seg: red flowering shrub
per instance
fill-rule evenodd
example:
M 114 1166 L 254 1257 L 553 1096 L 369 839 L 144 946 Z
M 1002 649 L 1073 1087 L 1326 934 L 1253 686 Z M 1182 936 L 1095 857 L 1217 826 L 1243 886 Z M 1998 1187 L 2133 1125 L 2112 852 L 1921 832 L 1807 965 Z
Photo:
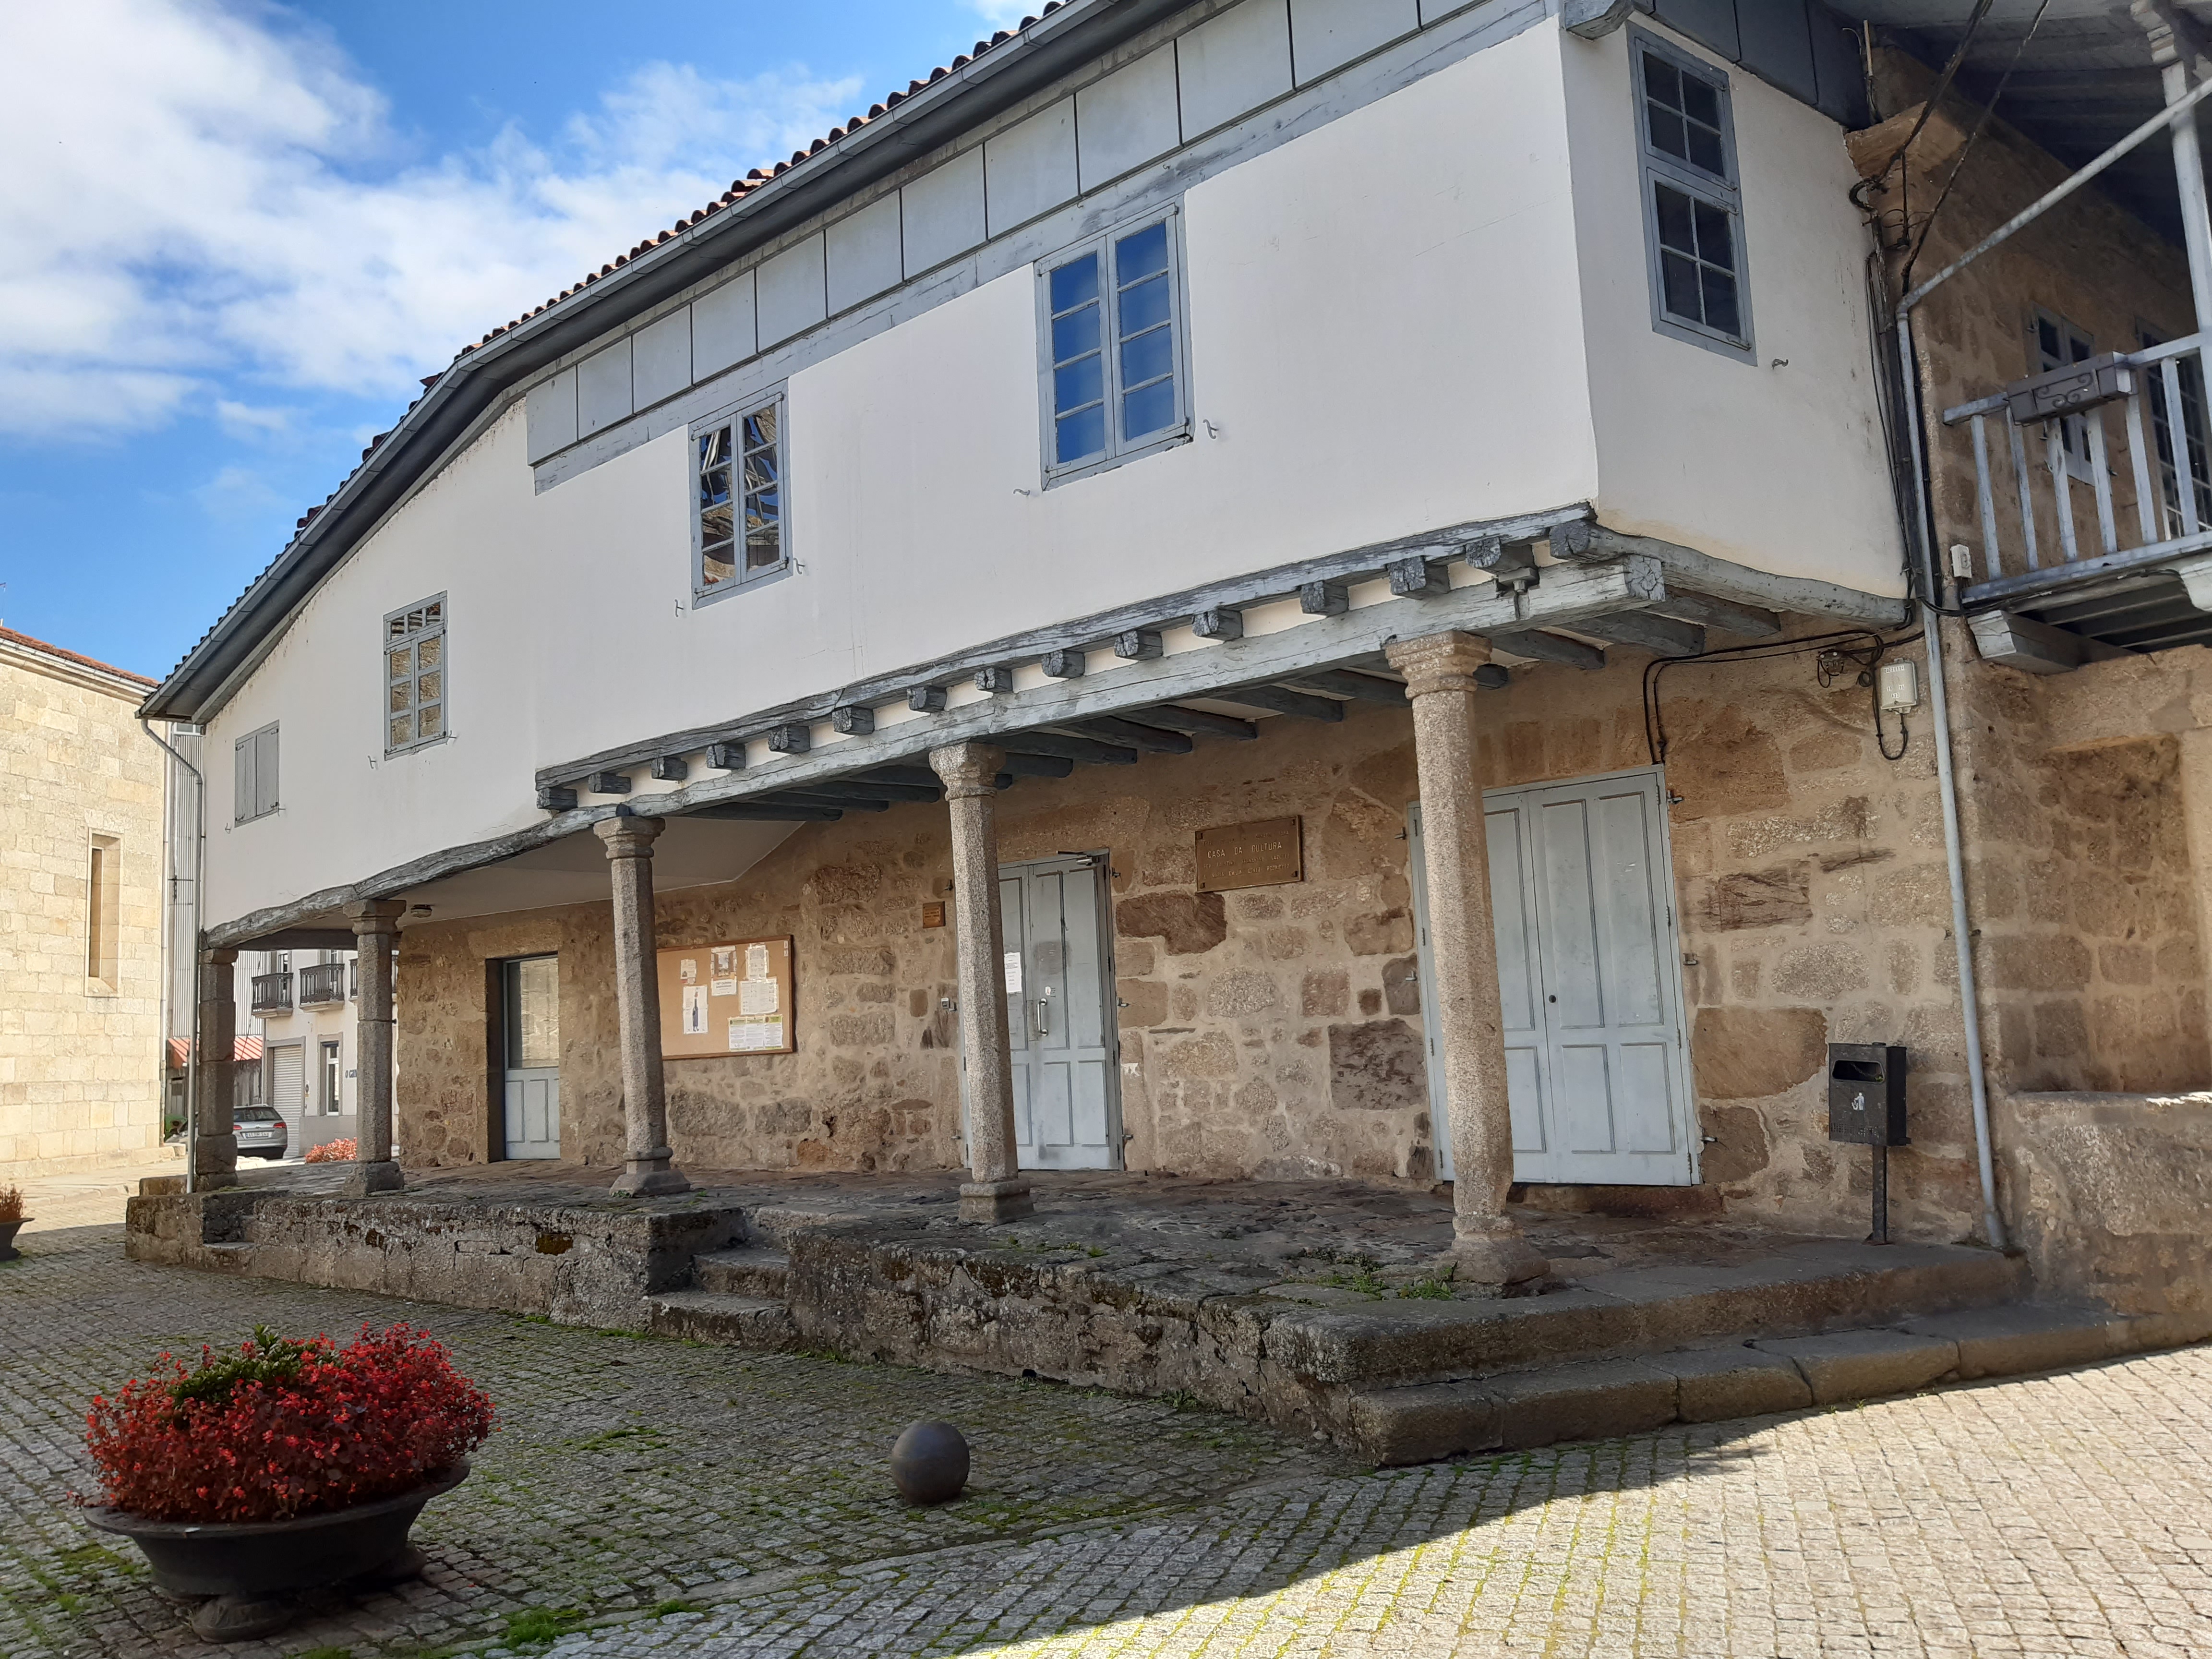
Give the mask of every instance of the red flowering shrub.
M 352 1139 L 342 1139 L 327 1142 L 308 1150 L 303 1156 L 303 1162 L 313 1164 L 337 1162 L 352 1162 L 357 1160 L 357 1142 Z
M 196 1370 L 164 1352 L 149 1377 L 130 1380 L 112 1397 L 95 1396 L 88 1414 L 87 1446 L 101 1475 L 103 1500 L 112 1507 L 149 1519 L 204 1522 L 266 1521 L 324 1512 L 398 1495 L 459 1461 L 490 1433 L 494 1414 L 490 1399 L 453 1369 L 444 1345 L 402 1324 L 338 1348 L 326 1334 L 303 1342 L 278 1338 L 264 1328 L 234 1353 L 205 1349 Z

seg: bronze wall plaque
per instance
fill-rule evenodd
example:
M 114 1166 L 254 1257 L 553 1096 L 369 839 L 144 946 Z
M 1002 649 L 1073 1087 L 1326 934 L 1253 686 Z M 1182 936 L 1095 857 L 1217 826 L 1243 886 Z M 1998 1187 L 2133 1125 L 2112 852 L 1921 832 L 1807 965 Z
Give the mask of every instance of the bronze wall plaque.
M 1302 819 L 1296 816 L 1200 830 L 1196 835 L 1197 890 L 1204 892 L 1303 881 Z

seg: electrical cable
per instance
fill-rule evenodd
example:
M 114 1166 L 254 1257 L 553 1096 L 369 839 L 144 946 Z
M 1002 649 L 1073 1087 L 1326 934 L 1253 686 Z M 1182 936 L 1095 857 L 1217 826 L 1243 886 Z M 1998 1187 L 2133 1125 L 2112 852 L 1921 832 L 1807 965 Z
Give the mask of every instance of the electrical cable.
M 1960 151 L 1904 262 L 1898 282 L 1900 292 L 1910 289 L 1911 271 L 1927 242 L 1934 225 L 1983 131 L 1996 107 L 2049 9 L 2051 0 L 2042 0 L 1987 103 L 1984 106 Z
M 1909 748 L 1910 732 L 1900 716 L 1901 746 L 1892 754 L 1881 728 L 1878 670 L 1884 655 L 1923 639 L 1924 629 L 1889 640 L 1871 628 L 1851 628 L 1783 641 L 1764 641 L 1683 655 L 1654 658 L 1646 663 L 1643 672 L 1643 706 L 1648 753 L 1653 765 L 1664 765 L 1670 745 L 1665 729 L 1660 689 L 1665 672 L 1674 666 L 1770 660 L 1818 651 L 1825 657 L 1858 664 L 1860 682 L 1869 687 L 1878 749 L 1887 761 L 1900 761 Z M 1823 663 L 1816 671 L 1825 688 L 1841 670 L 1835 663 Z M 1846 642 L 1859 642 L 1855 650 Z
M 1976 7 L 1931 95 L 1924 101 L 1913 127 L 1878 171 L 1861 179 L 1849 192 L 1856 206 L 1865 207 L 1861 193 L 1870 190 L 1886 179 L 1918 137 L 1951 87 L 1994 0 L 1977 0 Z

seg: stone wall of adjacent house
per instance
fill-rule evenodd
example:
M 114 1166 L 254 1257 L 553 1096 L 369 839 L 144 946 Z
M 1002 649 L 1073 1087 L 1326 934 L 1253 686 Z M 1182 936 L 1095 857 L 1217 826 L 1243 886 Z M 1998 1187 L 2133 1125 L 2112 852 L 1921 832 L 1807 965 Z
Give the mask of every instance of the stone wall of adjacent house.
M 1914 311 L 1913 325 L 1930 436 L 1929 477 L 1942 541 L 1973 549 L 1978 574 L 1986 574 L 1971 427 L 1942 425 L 1941 412 L 1992 394 L 2041 370 L 2033 328 L 2041 311 L 2088 335 L 2097 352 L 2138 350 L 2148 335 L 2170 340 L 2195 331 L 2185 253 L 2092 186 L 2083 189 L 1947 283 Z M 1905 156 L 1867 197 L 1896 279 L 1910 240 L 1925 236 L 1911 272 L 1915 283 L 1934 275 L 2067 176 L 2069 169 L 1996 118 L 1965 151 L 1980 110 L 1954 95 L 1936 109 Z M 1861 172 L 1877 174 L 1910 134 L 1934 85 L 1932 71 L 1893 52 L 1880 64 L 1878 106 L 1888 118 L 1849 140 Z M 1988 430 L 1999 540 L 2011 550 L 1998 574 L 2024 570 L 2018 501 L 2004 421 L 1995 416 Z M 2121 410 L 2104 410 L 2115 514 L 2134 542 L 2137 498 Z M 2039 429 L 2023 433 L 2039 509 L 2039 558 L 2045 568 L 2062 557 Z M 2078 542 L 2085 556 L 2101 551 L 2092 490 L 2081 482 L 2072 489 Z M 1927 214 L 1940 195 L 1946 199 L 1931 225 Z
M 137 697 L 125 684 L 90 677 L 64 662 L 47 671 L 30 650 L 12 648 L 0 665 L 0 1182 L 152 1158 L 161 1146 L 160 921 L 164 780 L 161 752 L 132 720 Z M 109 913 L 117 928 L 109 976 L 94 977 L 88 957 L 88 891 L 94 836 L 113 837 L 117 890 Z
M 1416 783 L 1408 714 L 1356 704 L 1340 725 L 1267 720 L 1256 743 L 1201 742 L 1195 753 L 1024 781 L 999 798 L 1001 856 L 1009 862 L 1087 850 L 1110 855 L 1128 1166 L 1202 1176 L 1347 1176 L 1428 1183 L 1435 1174 L 1404 824 Z M 1708 1181 L 1735 1211 L 1841 1232 L 1863 1225 L 1867 1155 L 1826 1142 L 1825 1045 L 1831 1041 L 1903 1041 L 1914 1046 L 1915 1145 L 1893 1164 L 1897 1225 L 1925 1237 L 1959 1237 L 1978 1214 L 1931 750 L 1919 731 L 1896 763 L 1878 754 L 1869 694 L 1850 665 L 1824 686 L 1812 652 L 1774 660 L 1688 665 L 1661 678 L 1686 995 Z M 799 1054 L 668 1063 L 672 1141 L 696 1166 L 900 1170 L 957 1164 L 958 1084 L 951 933 L 923 926 L 924 907 L 944 899 L 950 845 L 942 807 L 914 805 L 802 829 L 734 884 L 661 895 L 659 927 L 668 946 L 788 933 L 797 938 Z M 401 947 L 401 1141 L 411 1162 L 481 1158 L 488 1137 L 485 961 L 552 949 L 562 955 L 563 1152 L 607 1164 L 621 1145 L 606 908 L 582 906 L 525 915 L 409 926 Z M 1625 652 L 1602 673 L 1535 665 L 1481 701 L 1486 781 L 1498 787 L 1648 766 L 1641 659 Z M 1297 814 L 1304 823 L 1304 881 L 1217 894 L 1196 891 L 1194 836 L 1200 828 Z
M 2123 1312 L 2195 1316 L 2183 1340 L 2199 1340 L 2212 1325 L 2212 1093 L 2161 1094 L 2068 1092 L 2014 1094 L 1999 1099 L 1996 1121 L 2008 1225 L 2045 1294 L 2093 1298 Z
M 1962 641 L 1958 739 L 1961 800 L 1992 1084 L 2000 1090 L 2170 1092 L 2212 1085 L 2201 931 L 2203 872 L 2192 866 L 2181 762 L 2184 745 L 2212 738 L 2212 654 L 2199 647 L 2085 665 L 2065 675 L 2039 676 L 1973 661 Z

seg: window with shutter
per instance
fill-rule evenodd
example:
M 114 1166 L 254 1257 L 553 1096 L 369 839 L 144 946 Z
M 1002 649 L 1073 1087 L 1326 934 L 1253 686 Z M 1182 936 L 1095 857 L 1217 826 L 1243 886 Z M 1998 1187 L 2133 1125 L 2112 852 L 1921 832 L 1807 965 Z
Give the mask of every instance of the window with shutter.
M 234 822 L 241 823 L 273 813 L 278 807 L 278 726 L 273 723 L 239 738 L 234 748 Z

